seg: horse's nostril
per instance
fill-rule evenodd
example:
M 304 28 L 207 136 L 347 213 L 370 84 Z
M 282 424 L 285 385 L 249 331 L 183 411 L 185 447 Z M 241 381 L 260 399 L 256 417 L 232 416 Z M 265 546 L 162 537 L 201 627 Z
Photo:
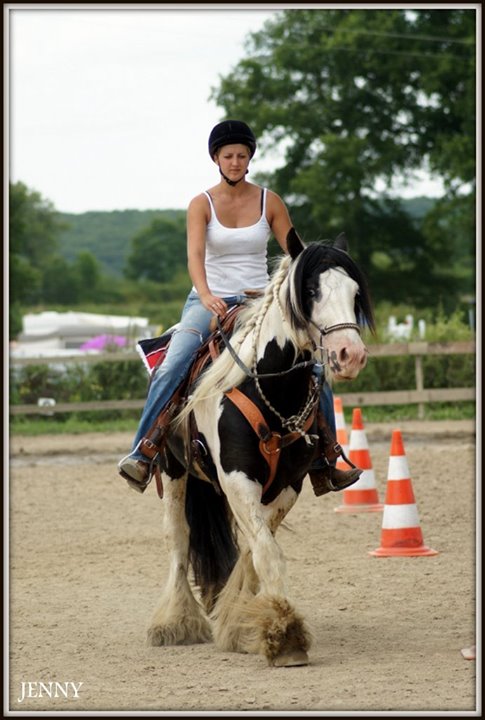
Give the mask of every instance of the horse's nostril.
M 348 359 L 348 353 L 345 347 L 340 350 L 339 358 L 341 363 L 345 363 Z

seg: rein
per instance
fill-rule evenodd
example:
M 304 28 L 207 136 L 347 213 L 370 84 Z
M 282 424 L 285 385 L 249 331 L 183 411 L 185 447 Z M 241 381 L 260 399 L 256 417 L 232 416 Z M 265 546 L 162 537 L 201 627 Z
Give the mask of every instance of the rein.
M 299 362 L 288 369 L 272 373 L 257 373 L 248 368 L 235 351 L 230 342 L 229 338 L 224 331 L 219 316 L 217 316 L 217 327 L 225 346 L 236 363 L 245 374 L 252 379 L 268 378 L 273 377 L 279 377 L 287 374 L 297 369 L 312 367 L 319 363 L 315 360 Z M 309 322 L 317 328 L 321 336 L 329 335 L 331 332 L 347 328 L 355 329 L 360 334 L 361 330 L 358 324 L 352 323 L 343 323 L 335 324 L 326 328 L 322 328 L 310 319 Z

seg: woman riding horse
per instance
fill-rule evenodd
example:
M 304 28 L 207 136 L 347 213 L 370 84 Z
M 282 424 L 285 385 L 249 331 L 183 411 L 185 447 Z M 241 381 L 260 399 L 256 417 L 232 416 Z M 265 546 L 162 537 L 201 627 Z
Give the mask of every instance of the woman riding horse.
M 153 463 L 163 446 L 163 437 L 171 419 L 169 414 L 163 414 L 175 390 L 186 376 L 195 355 L 210 333 L 211 318 L 224 316 L 229 308 L 246 300 L 252 291 L 263 291 L 269 280 L 267 265 L 267 244 L 272 232 L 283 251 L 287 252 L 286 238 L 292 225 L 286 206 L 277 194 L 246 180 L 249 164 L 256 151 L 256 142 L 253 132 L 246 123 L 236 120 L 228 120 L 215 125 L 209 136 L 209 155 L 219 168 L 220 181 L 210 189 L 196 196 L 189 204 L 187 217 L 188 269 L 193 285 L 183 309 L 181 320 L 174 332 L 164 361 L 153 373 L 146 401 L 131 452 L 118 463 L 119 472 L 135 490 L 143 493 L 152 477 Z M 323 382 L 319 417 L 320 453 L 310 474 L 316 495 L 343 489 L 358 480 L 361 471 L 356 468 L 343 471 L 334 467 L 340 448 L 336 442 L 333 398 L 328 384 Z

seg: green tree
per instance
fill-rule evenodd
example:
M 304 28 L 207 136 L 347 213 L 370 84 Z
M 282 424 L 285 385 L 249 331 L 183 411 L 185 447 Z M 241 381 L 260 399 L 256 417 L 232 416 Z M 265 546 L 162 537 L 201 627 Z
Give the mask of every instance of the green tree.
M 60 256 L 54 256 L 49 265 L 45 270 L 42 277 L 42 300 L 46 303 L 66 305 L 74 305 L 78 304 L 80 293 L 81 281 L 73 266 Z
M 181 267 L 186 267 L 186 241 L 185 222 L 177 219 L 171 220 L 164 217 L 154 219 L 148 226 L 135 235 L 132 242 L 132 251 L 128 257 L 125 269 L 125 276 L 129 279 L 141 280 L 146 279 L 161 283 L 169 281 Z
M 429 9 L 411 13 L 410 29 L 420 38 L 420 51 L 425 54 L 419 69 L 419 86 L 420 96 L 414 110 L 414 124 L 416 131 L 421 130 L 418 136 L 418 144 L 427 157 L 431 169 L 442 176 L 449 192 L 454 192 L 467 184 L 475 186 L 476 167 L 475 160 L 476 117 L 475 42 L 477 16 L 475 10 L 447 10 L 443 12 Z
M 368 276 L 376 299 L 402 300 L 409 294 L 417 304 L 434 301 L 456 239 L 456 233 L 435 233 L 432 244 L 417 224 L 407 217 L 385 191 L 378 198 L 375 191 L 377 180 L 389 185 L 397 173 L 410 177 L 413 171 L 428 166 L 446 179 L 449 201 L 461 185 L 474 180 L 474 55 L 475 11 L 466 10 L 375 10 L 294 9 L 280 11 L 257 33 L 250 34 L 246 44 L 246 56 L 213 90 L 212 97 L 227 115 L 247 119 L 261 139 L 261 149 L 280 153 L 283 162 L 271 176 L 259 175 L 288 201 L 294 223 L 305 239 L 331 238 L 343 230 L 347 232 L 352 253 Z M 451 282 L 446 289 L 448 298 L 456 297 L 459 287 Z M 448 221 L 448 208 L 442 207 L 441 224 Z
M 28 259 L 32 266 L 36 268 L 41 268 L 48 264 L 50 258 L 58 249 L 58 235 L 63 226 L 52 203 L 35 190 L 29 189 L 23 182 L 18 182 L 9 186 L 9 236 L 10 252 Z
M 22 329 L 22 306 L 39 301 L 41 297 L 43 285 L 43 273 L 50 265 L 57 252 L 58 244 L 58 236 L 62 226 L 53 205 L 36 191 L 29 189 L 22 181 L 9 185 L 9 338 L 15 338 Z
M 96 299 L 97 293 L 100 285 L 101 277 L 101 272 L 99 263 L 94 255 L 89 251 L 81 251 L 77 256 L 73 264 L 73 271 L 78 280 L 79 294 L 79 301 L 86 300 Z

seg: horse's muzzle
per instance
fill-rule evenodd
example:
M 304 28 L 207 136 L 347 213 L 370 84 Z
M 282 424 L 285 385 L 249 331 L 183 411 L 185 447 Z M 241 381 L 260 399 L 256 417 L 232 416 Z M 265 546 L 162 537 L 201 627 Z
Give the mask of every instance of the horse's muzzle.
M 345 342 L 345 339 L 332 348 L 328 348 L 327 355 L 329 368 L 336 380 L 350 380 L 356 378 L 360 372 L 366 365 L 368 352 L 362 341 L 353 343 Z

